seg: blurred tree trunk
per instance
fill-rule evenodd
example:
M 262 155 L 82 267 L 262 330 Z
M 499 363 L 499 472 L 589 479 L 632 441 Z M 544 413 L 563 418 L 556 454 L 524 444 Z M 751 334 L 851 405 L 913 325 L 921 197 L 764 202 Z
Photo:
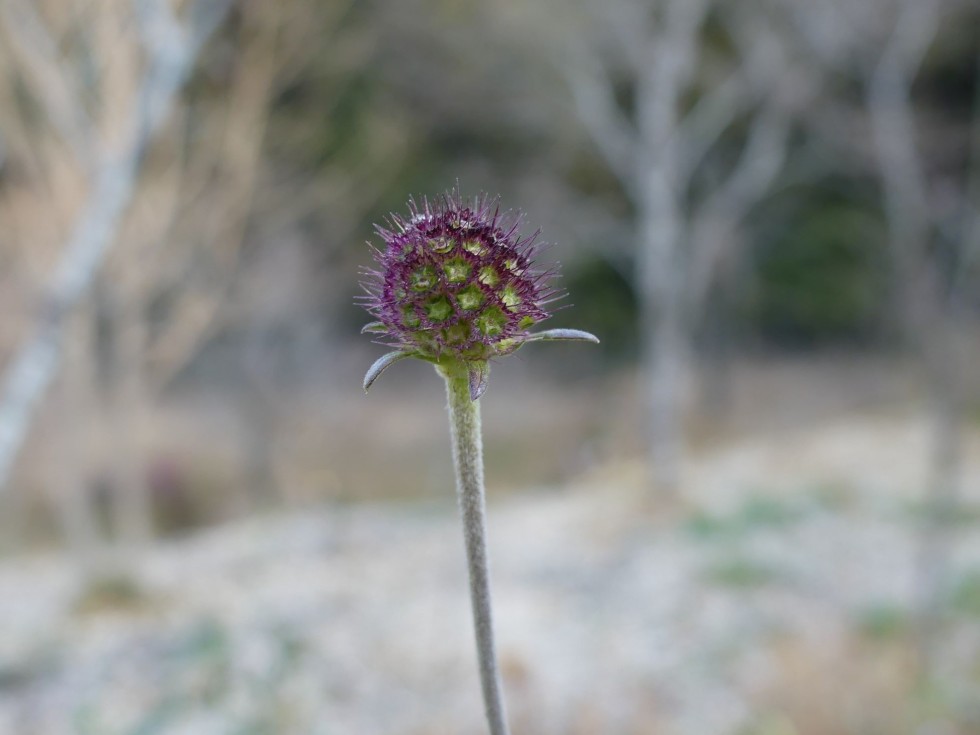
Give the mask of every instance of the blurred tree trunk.
M 926 489 L 918 565 L 917 598 L 921 651 L 925 665 L 929 668 L 940 626 L 948 553 L 948 521 L 957 501 L 962 452 L 961 378 L 956 353 L 956 327 L 930 246 L 933 235 L 933 216 L 929 207 L 929 191 L 916 140 L 916 121 L 911 99 L 912 85 L 938 30 L 940 4 L 935 0 L 898 0 L 895 24 L 882 55 L 866 79 L 866 98 L 883 191 L 889 233 L 901 300 L 904 331 L 916 354 L 924 376 L 931 423 Z
M 279 490 L 276 471 L 276 460 L 279 429 L 279 401 L 284 398 L 276 389 L 271 351 L 264 343 L 259 325 L 252 325 L 244 346 L 243 363 L 247 381 L 242 401 L 245 436 L 245 481 L 250 503 L 253 509 L 264 510 L 282 501 L 283 495 Z
M 129 294 L 120 289 L 115 293 L 111 320 L 114 329 L 113 352 L 114 364 L 111 369 L 113 388 L 110 392 L 110 413 L 114 437 L 115 513 L 115 532 L 131 554 L 144 548 L 153 535 L 153 510 L 147 473 L 146 442 L 147 409 L 151 402 L 145 377 L 146 326 L 140 288 Z
M 93 431 L 94 406 L 96 401 L 95 329 L 93 309 L 83 304 L 66 323 L 65 368 L 59 388 L 59 404 L 63 418 L 57 429 L 56 460 L 51 462 L 53 502 L 64 536 L 67 547 L 87 579 L 101 577 L 106 560 L 103 534 L 91 487 L 90 435 Z
M 191 3 L 184 11 L 190 20 L 183 24 L 168 0 L 148 0 L 132 6 L 113 1 L 87 9 L 95 14 L 92 27 L 81 29 L 82 38 L 106 62 L 98 66 L 103 94 L 78 88 L 74 67 L 59 57 L 58 40 L 32 5 L 20 0 L 10 0 L 1 8 L 4 33 L 23 49 L 21 60 L 37 83 L 37 99 L 76 157 L 89 182 L 86 198 L 75 219 L 51 281 L 45 307 L 33 331 L 26 338 L 8 365 L 0 393 L 0 489 L 8 483 L 15 459 L 27 435 L 36 408 L 60 367 L 64 320 L 86 294 L 109 253 L 137 187 L 138 176 L 149 142 L 167 120 L 172 104 L 194 64 L 201 47 L 230 5 L 229 0 Z M 135 25 L 139 39 L 139 79 L 132 85 L 126 77 L 134 72 L 123 49 Z M 94 99 L 100 117 L 93 122 L 85 114 L 87 100 Z M 126 34 L 111 33 L 112 28 L 126 27 Z M 73 27 L 71 8 L 65 25 Z M 125 54 L 121 64 L 117 54 Z
M 236 275 L 245 241 L 255 193 L 262 170 L 262 150 L 279 69 L 284 60 L 278 41 L 285 10 L 282 3 L 263 0 L 248 0 L 240 4 L 242 18 L 236 59 L 221 125 L 213 131 L 213 145 L 201 151 L 202 159 L 187 161 L 185 174 L 177 185 L 184 187 L 197 187 L 208 204 L 188 237 L 196 244 L 184 257 L 197 266 L 178 285 L 182 294 L 164 327 L 148 348 L 154 386 L 159 390 L 194 358 L 207 340 L 228 323 L 228 314 L 223 313 Z M 302 17 L 302 9 L 292 7 L 293 12 Z
M 644 72 L 638 80 L 637 127 L 639 136 L 638 201 L 641 238 L 639 257 L 639 275 L 645 366 L 649 382 L 650 454 L 654 484 L 662 491 L 672 493 L 678 489 L 684 449 L 683 404 L 683 378 L 689 353 L 688 330 L 683 307 L 682 291 L 685 279 L 684 247 L 679 185 L 671 137 L 677 129 L 682 90 L 691 78 L 696 61 L 695 46 L 706 6 L 700 1 L 673 0 L 665 6 L 661 32 L 641 50 L 647 58 Z
M 736 321 L 733 316 L 739 285 L 738 281 L 740 273 L 733 263 L 728 262 L 720 269 L 713 289 L 705 304 L 705 317 L 703 357 L 700 376 L 699 411 L 714 425 L 720 425 L 731 413 L 734 400 L 735 341 Z
M 567 49 L 568 62 L 564 68 L 582 122 L 633 204 L 637 231 L 636 288 L 640 302 L 642 351 L 648 416 L 649 455 L 653 485 L 661 491 L 674 492 L 683 484 L 682 467 L 686 452 L 685 423 L 693 357 L 692 330 L 702 315 L 720 269 L 740 257 L 738 230 L 747 212 L 766 194 L 783 167 L 792 117 L 813 97 L 816 87 L 808 72 L 792 62 L 787 52 L 793 41 L 774 15 L 760 16 L 756 5 L 733 6 L 701 0 L 664 0 L 656 4 L 619 0 L 606 6 L 583 35 L 594 43 L 579 43 Z M 730 74 L 706 90 L 698 77 L 704 58 L 705 27 L 709 15 L 721 22 L 734 48 Z M 713 187 L 699 182 L 716 142 L 746 120 L 747 131 L 737 160 L 712 171 Z M 624 78 L 632 81 L 633 104 L 624 104 L 618 97 Z

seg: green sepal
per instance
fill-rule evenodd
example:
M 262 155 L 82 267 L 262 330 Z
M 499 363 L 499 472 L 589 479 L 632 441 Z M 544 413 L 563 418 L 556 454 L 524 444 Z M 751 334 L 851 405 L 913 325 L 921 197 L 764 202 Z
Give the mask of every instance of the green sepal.
M 473 362 L 467 364 L 469 383 L 469 388 L 471 400 L 475 401 L 479 399 L 487 389 L 490 369 L 489 362 L 485 361 Z
M 362 334 L 371 333 L 386 333 L 387 329 L 383 323 L 379 321 L 374 321 L 368 323 L 363 326 L 360 333 Z
M 396 362 L 409 357 L 418 357 L 417 353 L 409 351 L 395 351 L 386 354 L 374 362 L 365 375 L 363 383 L 363 387 L 366 393 L 383 371 Z
M 521 338 L 521 343 L 526 343 L 538 341 L 581 341 L 599 344 L 600 340 L 595 335 L 581 330 L 571 329 L 552 329 L 527 335 L 526 337 Z

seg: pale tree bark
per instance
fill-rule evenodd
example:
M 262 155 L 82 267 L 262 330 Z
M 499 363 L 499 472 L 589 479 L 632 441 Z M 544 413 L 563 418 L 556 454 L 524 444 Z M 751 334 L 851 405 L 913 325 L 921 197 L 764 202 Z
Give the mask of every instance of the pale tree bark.
M 90 452 L 92 448 L 91 437 L 96 410 L 95 319 L 91 306 L 86 299 L 66 320 L 64 358 L 65 366 L 56 396 L 61 417 L 56 428 L 55 451 L 57 458 L 49 461 L 54 506 L 70 552 L 85 578 L 92 579 L 102 575 L 107 560 L 106 547 L 99 517 L 92 501 Z
M 948 297 L 929 251 L 937 223 L 929 204 L 930 192 L 916 138 L 916 118 L 911 97 L 912 87 L 925 55 L 937 35 L 942 3 L 937 0 L 902 0 L 897 3 L 895 24 L 881 55 L 866 77 L 866 100 L 883 193 L 889 237 L 902 299 L 904 330 L 918 358 L 925 379 L 931 427 L 925 505 L 917 575 L 917 598 L 921 653 L 927 667 L 933 654 L 941 622 L 942 602 L 947 584 L 948 523 L 956 505 L 962 468 L 963 422 L 963 364 L 957 353 L 957 327 L 953 306 L 955 299 Z
M 195 231 L 187 237 L 194 244 L 192 252 L 166 268 L 189 282 L 160 335 L 149 344 L 147 358 L 153 386 L 158 389 L 168 383 L 198 352 L 202 344 L 227 322 L 222 316 L 235 275 L 261 170 L 261 156 L 272 96 L 276 88 L 277 76 L 284 59 L 278 45 L 278 35 L 285 11 L 281 3 L 250 0 L 243 4 L 240 53 L 220 126 L 216 131 L 213 149 L 197 160 L 188 162 L 180 185 L 202 188 L 199 195 L 208 202 L 207 211 L 194 221 Z M 185 275 L 180 263 L 194 258 L 193 249 L 208 264 L 205 270 L 217 277 L 205 278 Z M 214 176 L 220 177 L 220 186 L 214 186 Z
M 138 554 L 153 536 L 153 510 L 146 471 L 147 425 L 147 407 L 151 403 L 146 383 L 144 364 L 147 333 L 143 301 L 138 294 L 130 300 L 117 294 L 111 321 L 115 332 L 113 361 L 115 365 L 109 411 L 113 425 L 115 498 L 115 530 L 119 539 L 128 549 L 129 554 Z
M 330 52 L 329 82 L 341 86 L 350 67 L 364 62 L 372 45 L 370 32 L 328 34 L 341 28 L 350 0 L 322 5 L 242 0 L 222 70 L 222 93 L 171 103 L 167 130 L 149 147 L 159 105 L 149 101 L 160 81 L 142 52 L 157 36 L 169 45 L 183 27 L 200 26 L 212 10 L 211 26 L 229 2 L 179 3 L 180 17 L 167 16 L 168 5 L 159 0 L 105 0 L 74 10 L 56 0 L 32 14 L 33 4 L 23 0 L 9 0 L 19 8 L 1 29 L 25 42 L 0 45 L 0 59 L 17 51 L 26 76 L 53 124 L 34 131 L 0 108 L 3 131 L 14 130 L 19 161 L 28 161 L 41 186 L 57 190 L 50 207 L 56 216 L 35 216 L 14 244 L 32 280 L 48 280 L 59 235 L 48 236 L 44 258 L 33 234 L 52 221 L 68 239 L 91 191 L 90 179 L 100 171 L 101 149 L 133 151 L 127 143 L 133 109 L 143 116 L 139 182 L 126 194 L 125 215 L 114 209 L 100 255 L 87 261 L 98 271 L 114 308 L 107 319 L 113 330 L 113 380 L 108 381 L 109 429 L 114 437 L 115 527 L 131 544 L 146 536 L 150 523 L 145 473 L 150 409 L 161 392 L 219 329 L 240 325 L 253 310 L 250 297 L 236 301 L 233 289 L 243 272 L 241 255 L 263 170 L 261 152 L 272 99 L 279 85 L 307 72 L 310 60 L 321 53 L 323 42 L 339 41 L 336 54 Z M 335 227 L 353 230 L 362 212 L 398 169 L 391 161 L 407 155 L 407 135 L 391 123 L 395 141 L 379 138 L 367 160 L 360 160 L 355 175 L 337 168 L 298 192 L 293 186 L 266 190 L 259 201 L 264 223 L 303 216 L 329 203 L 348 202 Z M 93 82 L 76 79 L 58 49 L 69 29 L 76 34 L 81 29 L 101 72 Z M 23 441 L 32 408 L 17 400 L 16 443 Z M 0 188 L 0 205 L 26 219 L 12 197 L 19 191 Z M 57 346 L 57 326 L 72 298 L 55 313 L 53 335 L 42 344 Z M 151 304 L 167 303 L 166 313 L 154 312 L 152 332 L 147 328 Z M 84 143 L 73 147 L 59 131 L 68 129 Z M 47 45 L 21 33 L 24 27 L 43 34 Z M 91 158 L 89 165 L 65 154 L 77 149 Z M 16 396 L 41 395 L 41 388 L 17 389 Z M 0 100 L 12 95 L 0 80 Z M 83 122 L 74 121 L 68 113 L 82 111 Z M 112 239 L 126 246 L 109 250 Z M 184 134 L 185 120 L 193 136 Z
M 367 60 L 343 50 L 343 44 L 370 47 L 356 32 L 339 32 L 351 0 L 316 6 L 301 2 L 289 4 L 252 0 L 243 3 L 236 66 L 231 78 L 227 110 L 213 130 L 214 145 L 205 147 L 184 168 L 182 188 L 191 190 L 188 200 L 206 200 L 209 206 L 176 225 L 177 239 L 187 243 L 188 255 L 162 267 L 181 294 L 175 308 L 150 344 L 145 357 L 151 391 L 160 392 L 190 363 L 211 337 L 229 328 L 243 335 L 241 368 L 246 385 L 240 401 L 243 440 L 242 453 L 247 509 L 265 509 L 286 497 L 277 486 L 275 459 L 280 439 L 283 387 L 275 378 L 274 355 L 266 352 L 264 331 L 279 326 L 292 330 L 296 319 L 309 318 L 293 313 L 299 292 L 281 293 L 284 274 L 265 259 L 280 265 L 293 257 L 282 244 L 273 258 L 264 258 L 262 249 L 243 266 L 241 252 L 246 243 L 253 207 L 260 207 L 262 225 L 275 231 L 277 222 L 293 222 L 327 206 L 344 213 L 331 223 L 335 236 L 342 239 L 345 228 L 353 235 L 363 216 L 399 169 L 398 163 L 406 152 L 393 150 L 379 135 L 370 155 L 360 159 L 355 173 L 328 169 L 297 191 L 283 187 L 262 189 L 263 162 L 261 152 L 274 94 L 298 74 L 308 74 L 311 59 L 322 44 L 337 46 L 336 56 L 331 52 L 330 77 L 319 80 L 329 100 L 331 85 L 344 83 L 343 69 Z M 179 265 L 194 260 L 208 264 L 186 273 Z M 262 275 L 262 283 L 249 283 L 253 268 Z M 328 115 L 318 123 L 325 128 L 333 123 Z
M 190 19 L 181 23 L 166 0 L 135 0 L 133 7 L 147 61 L 134 96 L 124 102 L 111 141 L 85 139 L 85 147 L 95 151 L 89 193 L 75 221 L 49 287 L 48 305 L 34 330 L 16 352 L 8 366 L 0 392 L 0 488 L 8 484 L 14 462 L 25 439 L 37 405 L 60 366 L 64 319 L 85 295 L 113 243 L 127 206 L 134 194 L 141 161 L 148 144 L 166 120 L 174 100 L 192 68 L 201 47 L 231 5 L 227 0 L 194 3 L 185 11 Z M 21 27 L 7 28 L 7 35 L 17 35 Z
M 928 132 L 917 115 L 911 92 L 930 48 L 934 44 L 943 18 L 970 17 L 972 4 L 955 0 L 866 0 L 862 2 L 807 2 L 787 0 L 797 16 L 799 28 L 820 64 L 863 84 L 863 110 L 850 110 L 845 102 L 814 116 L 823 135 L 836 136 L 842 149 L 863 175 L 869 169 L 879 178 L 897 293 L 896 304 L 902 330 L 924 379 L 929 433 L 924 509 L 915 578 L 915 590 L 920 650 L 925 671 L 929 672 L 941 621 L 950 539 L 946 522 L 955 511 L 962 471 L 966 355 L 962 353 L 963 325 L 957 323 L 958 311 L 980 248 L 975 201 L 980 185 L 980 89 L 976 94 L 967 179 L 961 188 L 960 231 L 946 242 L 952 251 L 953 274 L 944 273 L 932 250 L 943 227 L 943 213 L 933 205 L 935 188 L 929 178 L 921 140 Z M 870 135 L 871 148 L 853 131 L 866 121 Z
M 710 4 L 707 0 L 663 0 L 655 8 L 626 0 L 606 5 L 594 20 L 597 36 L 605 26 L 620 56 L 612 69 L 608 51 L 589 51 L 591 39 L 578 38 L 569 45 L 564 69 L 579 116 L 612 172 L 617 176 L 635 208 L 637 239 L 636 286 L 639 298 L 649 417 L 648 432 L 653 483 L 662 490 L 673 491 L 682 485 L 682 468 L 686 447 L 684 428 L 692 360 L 691 331 L 721 270 L 739 256 L 737 231 L 749 210 L 766 195 L 783 168 L 792 119 L 815 91 L 814 81 L 789 59 L 787 31 L 753 13 L 755 6 L 742 10 Z M 733 71 L 702 94 L 690 111 L 686 100 L 698 87 L 705 20 L 711 10 L 727 21 L 738 46 Z M 749 115 L 749 132 L 739 160 L 708 193 L 693 195 L 692 186 L 713 146 L 744 115 Z M 634 110 L 625 110 L 615 95 L 616 77 L 626 74 L 635 88 Z
M 744 149 L 728 178 L 699 204 L 691 218 L 690 235 L 690 269 L 684 298 L 690 325 L 710 319 L 708 353 L 703 370 L 699 396 L 706 414 L 716 420 L 722 416 L 730 401 L 732 324 L 728 316 L 739 270 L 739 258 L 749 246 L 740 225 L 754 205 L 768 194 L 785 167 L 794 113 L 815 96 L 815 84 L 809 76 L 784 63 L 785 55 L 781 48 L 775 51 L 769 64 L 783 70 L 775 84 L 769 104 L 752 121 Z
M 234 279 L 260 169 L 265 127 L 278 64 L 276 44 L 281 6 L 253 0 L 242 5 L 243 18 L 233 78 L 223 106 L 210 114 L 221 117 L 220 133 L 203 155 L 171 167 L 173 173 L 159 178 L 125 235 L 131 246 L 110 260 L 115 341 L 112 411 L 116 439 L 117 531 L 128 546 L 138 548 L 152 535 L 152 501 L 147 475 L 150 411 L 156 395 L 178 369 L 192 359 L 201 345 L 221 323 L 216 317 L 225 303 L 225 294 Z M 166 281 L 159 273 L 181 271 L 200 258 L 210 261 L 209 278 L 194 279 L 199 288 L 182 290 L 175 311 L 169 315 L 152 342 L 146 324 L 151 303 Z M 203 221 L 194 221 L 195 231 L 182 238 L 174 232 L 184 187 L 201 187 L 204 181 L 212 181 L 212 188 L 199 194 L 209 202 Z M 219 172 L 222 184 L 213 186 L 213 172 Z M 173 147 L 179 148 L 184 138 L 177 138 Z M 190 243 L 175 247 L 168 241 Z M 180 153 L 173 151 L 174 160 L 181 161 Z
M 646 345 L 644 352 L 649 383 L 651 459 L 654 479 L 658 488 L 671 492 L 678 490 L 683 452 L 683 381 L 689 350 L 683 306 L 684 276 L 681 187 L 678 177 L 676 154 L 671 138 L 678 125 L 681 96 L 694 71 L 698 36 L 707 8 L 707 3 L 672 0 L 666 5 L 660 32 L 650 39 L 645 72 L 637 80 L 637 107 L 640 169 L 637 173 L 640 197 L 638 214 L 640 235 L 638 269 L 641 298 L 641 327 Z

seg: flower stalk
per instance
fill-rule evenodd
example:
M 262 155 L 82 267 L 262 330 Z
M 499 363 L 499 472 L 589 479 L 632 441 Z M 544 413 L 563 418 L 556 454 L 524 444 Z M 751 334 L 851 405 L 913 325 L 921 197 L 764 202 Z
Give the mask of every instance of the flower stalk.
M 469 203 L 456 190 L 435 201 L 410 202 L 410 216 L 391 215 L 387 227 L 377 228 L 385 247 L 374 251 L 377 268 L 367 270 L 361 302 L 375 319 L 362 329 L 393 349 L 374 362 L 363 379 L 365 392 L 392 364 L 411 357 L 433 364 L 446 381 L 458 497 L 463 526 L 481 682 L 490 735 L 508 735 L 499 668 L 495 652 L 488 561 L 484 481 L 479 399 L 487 389 L 491 362 L 534 342 L 571 341 L 598 343 L 596 336 L 576 329 L 530 330 L 551 316 L 548 305 L 564 294 L 550 284 L 556 270 L 538 270 L 534 262 L 536 233 L 526 237 L 519 233 L 520 215 L 500 212 L 496 199 L 480 196 Z
M 486 715 L 491 735 L 508 735 L 500 672 L 495 649 L 489 570 L 480 412 L 480 401 L 471 399 L 470 379 L 467 370 L 455 367 L 439 367 L 446 381 L 458 500 L 463 526 L 479 668 Z

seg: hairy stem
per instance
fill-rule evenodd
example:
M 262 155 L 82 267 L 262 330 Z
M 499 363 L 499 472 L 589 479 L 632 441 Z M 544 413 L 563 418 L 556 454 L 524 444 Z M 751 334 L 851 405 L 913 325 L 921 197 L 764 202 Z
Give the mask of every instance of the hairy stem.
M 463 524 L 480 672 L 485 708 L 491 735 L 508 735 L 499 669 L 495 650 L 488 562 L 481 428 L 479 402 L 471 400 L 468 376 L 465 370 L 452 370 L 442 369 L 447 385 L 458 498 Z

